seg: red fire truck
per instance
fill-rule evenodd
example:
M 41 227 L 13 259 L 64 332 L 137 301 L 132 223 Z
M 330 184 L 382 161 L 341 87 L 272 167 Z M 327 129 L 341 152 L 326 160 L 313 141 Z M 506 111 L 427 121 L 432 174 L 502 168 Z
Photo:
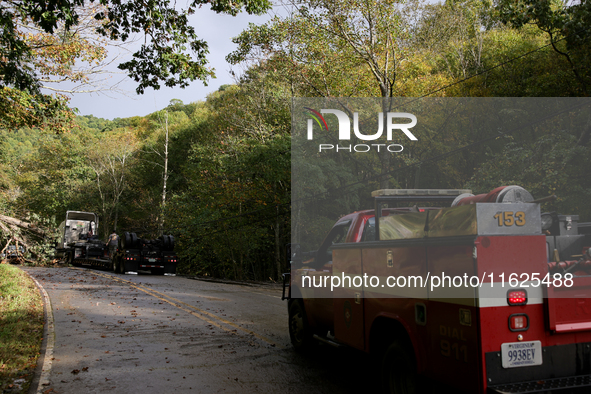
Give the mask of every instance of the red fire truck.
M 540 206 L 526 190 L 518 186 L 502 186 L 486 194 L 474 196 L 467 190 L 381 190 L 374 192 L 375 208 L 349 214 L 338 220 L 317 251 L 301 254 L 298 245 L 292 245 L 290 255 L 292 267 L 288 286 L 284 285 L 284 298 L 288 299 L 290 337 L 295 350 L 307 350 L 320 341 L 337 346 L 349 346 L 380 357 L 384 391 L 395 393 L 421 393 L 423 381 L 439 382 L 459 392 L 476 393 L 527 393 L 562 388 L 591 386 L 591 268 L 589 224 L 578 224 L 578 216 L 540 213 Z M 418 204 L 411 207 L 397 207 L 402 202 Z

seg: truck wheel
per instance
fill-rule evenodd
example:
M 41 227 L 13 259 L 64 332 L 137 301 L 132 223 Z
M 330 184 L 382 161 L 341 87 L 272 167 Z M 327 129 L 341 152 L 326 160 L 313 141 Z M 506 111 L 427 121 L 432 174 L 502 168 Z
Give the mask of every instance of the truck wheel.
M 418 385 L 418 377 L 415 358 L 407 348 L 403 346 L 395 340 L 387 349 L 382 360 L 382 372 L 383 392 L 389 394 L 415 394 L 420 392 Z
M 142 246 L 138 244 L 140 243 L 137 237 L 136 233 L 130 233 L 130 246 L 129 244 L 128 248 L 138 248 Z
M 314 343 L 313 334 L 309 326 L 303 303 L 301 300 L 294 300 L 290 305 L 288 310 L 289 320 L 289 333 L 292 345 L 296 351 L 301 352 L 307 351 L 313 347 Z
M 117 272 L 121 274 L 125 274 L 125 260 L 121 255 L 118 259 L 118 270 Z
M 167 235 L 163 235 L 160 237 L 162 246 L 162 250 L 167 251 L 165 250 L 169 250 L 169 239 Z
M 71 265 L 77 267 L 81 266 L 81 264 L 80 263 L 75 261 L 74 254 L 73 250 L 72 252 L 68 252 L 67 255 L 66 262 Z
M 124 249 L 132 247 L 131 242 L 131 240 L 129 232 L 124 232 L 123 236 L 119 238 L 120 245 L 120 249 Z

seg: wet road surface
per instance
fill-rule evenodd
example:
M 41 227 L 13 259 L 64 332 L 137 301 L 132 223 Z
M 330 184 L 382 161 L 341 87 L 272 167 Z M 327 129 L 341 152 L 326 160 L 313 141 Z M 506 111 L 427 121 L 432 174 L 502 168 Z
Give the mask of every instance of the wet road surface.
M 364 354 L 351 350 L 320 346 L 313 355 L 303 356 L 294 352 L 289 342 L 286 301 L 281 301 L 281 288 L 276 286 L 251 286 L 210 282 L 179 277 L 148 275 L 123 275 L 81 268 L 38 268 L 23 268 L 39 281 L 50 295 L 55 323 L 55 344 L 48 385 L 42 387 L 42 393 L 159 393 L 178 392 L 215 393 L 352 393 L 360 390 L 374 392 L 379 389 L 376 369 Z

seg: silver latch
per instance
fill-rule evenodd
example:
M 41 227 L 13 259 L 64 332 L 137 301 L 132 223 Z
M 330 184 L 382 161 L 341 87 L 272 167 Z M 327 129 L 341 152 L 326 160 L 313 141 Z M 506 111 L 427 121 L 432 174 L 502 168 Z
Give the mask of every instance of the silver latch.
M 361 302 L 361 294 L 359 293 L 355 293 L 354 296 L 355 302 L 356 304 L 360 304 Z
M 393 267 L 393 254 L 391 250 L 387 251 L 387 267 Z
M 565 224 L 566 230 L 571 230 L 572 226 L 572 217 L 570 216 L 566 216 L 566 222 Z

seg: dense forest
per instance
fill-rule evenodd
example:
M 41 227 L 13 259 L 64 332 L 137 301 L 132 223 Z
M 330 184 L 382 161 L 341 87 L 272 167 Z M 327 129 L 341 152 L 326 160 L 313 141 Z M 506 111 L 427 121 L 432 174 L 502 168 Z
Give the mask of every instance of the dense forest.
M 233 40 L 239 45 L 226 59 L 245 70 L 236 84 L 223 86 L 203 100 L 187 104 L 174 99 L 166 108 L 146 116 L 107 120 L 88 115 L 65 121 L 63 117 L 44 117 L 43 127 L 4 118 L 0 126 L 0 213 L 36 223 L 48 233 L 39 246 L 38 256 L 47 256 L 51 235 L 68 210 L 96 211 L 100 216 L 102 237 L 114 231 L 132 231 L 149 238 L 166 232 L 175 235 L 182 273 L 255 280 L 277 280 L 288 267 L 284 254 L 291 237 L 291 178 L 292 162 L 318 182 L 308 185 L 306 203 L 323 212 L 306 231 L 306 237 L 319 239 L 337 217 L 355 210 L 371 208 L 368 192 L 386 186 L 392 188 L 470 188 L 475 193 L 485 193 L 498 186 L 516 184 L 530 191 L 536 198 L 557 194 L 557 200 L 543 204 L 542 210 L 581 215 L 581 221 L 591 221 L 590 147 L 591 115 L 589 99 L 563 100 L 559 110 L 541 113 L 533 98 L 529 123 L 501 130 L 477 125 L 447 129 L 442 119 L 422 134 L 420 142 L 406 148 L 404 153 L 364 160 L 351 156 L 352 165 L 342 166 L 339 157 L 329 154 L 322 157 L 322 166 L 292 158 L 292 126 L 295 98 L 379 97 L 392 101 L 396 98 L 511 97 L 588 97 L 591 80 L 591 61 L 588 2 L 566 7 L 559 2 L 523 2 L 462 0 L 433 4 L 415 0 L 402 3 L 394 1 L 323 0 L 297 3 L 287 17 L 276 17 L 264 25 L 251 27 Z M 521 108 L 506 101 L 495 116 L 519 120 Z M 15 230 L 2 224 L 3 246 Z M 470 107 L 465 107 L 463 120 L 470 122 Z M 383 174 L 379 177 L 363 177 L 365 173 Z

